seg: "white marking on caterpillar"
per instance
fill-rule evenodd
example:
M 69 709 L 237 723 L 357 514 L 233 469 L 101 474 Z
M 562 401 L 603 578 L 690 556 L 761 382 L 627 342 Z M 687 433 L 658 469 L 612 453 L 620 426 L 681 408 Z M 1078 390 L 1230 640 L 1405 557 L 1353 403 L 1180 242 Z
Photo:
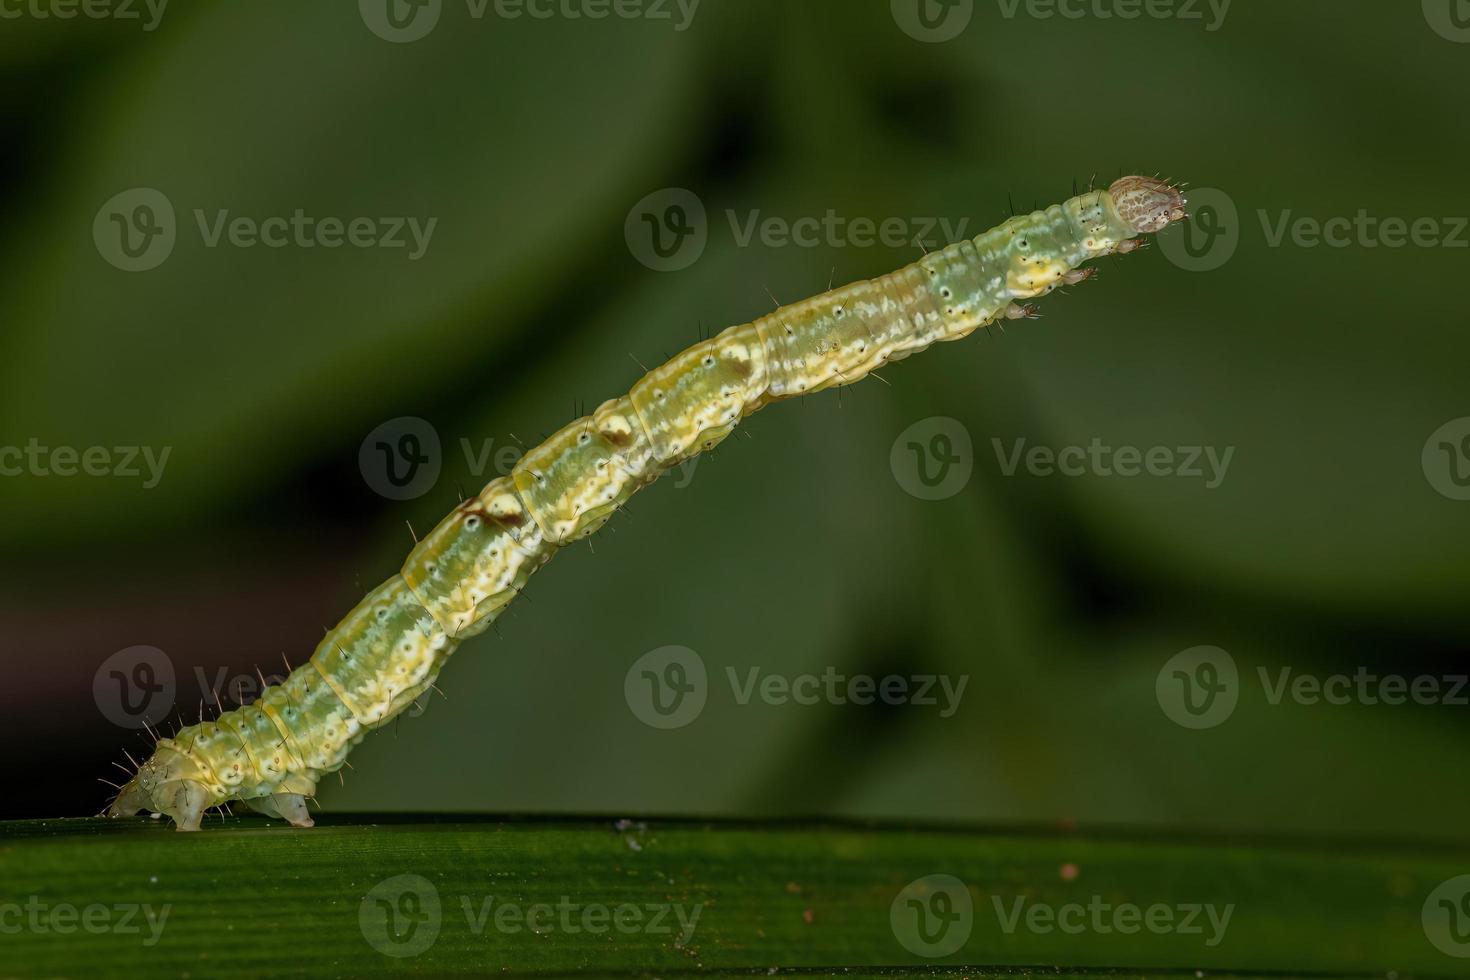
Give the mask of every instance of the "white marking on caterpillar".
M 1098 257 L 1131 252 L 1148 235 L 1186 217 L 1181 193 L 1157 178 L 1124 177 L 1109 187 L 1006 222 L 985 234 L 932 253 L 894 273 L 831 290 L 703 340 L 643 375 L 626 395 L 611 399 L 526 452 L 507 476 L 496 478 L 419 540 L 399 573 L 370 593 L 322 640 L 308 662 L 252 703 L 163 738 L 106 812 L 115 817 L 147 809 L 169 815 L 180 830 L 198 830 L 205 810 L 234 799 L 303 828 L 313 823 L 305 806 L 323 775 L 340 770 L 354 744 L 410 707 L 428 689 L 459 642 L 484 630 L 558 549 L 595 532 L 640 488 L 726 439 L 745 416 L 772 402 L 855 382 L 877 368 L 940 342 L 959 339 L 998 319 L 1034 316 L 1031 300 L 1080 279 L 1078 267 Z M 668 679 L 679 658 L 649 665 L 653 681 Z M 629 695 L 641 680 L 628 675 Z M 687 685 L 673 689 L 683 700 Z

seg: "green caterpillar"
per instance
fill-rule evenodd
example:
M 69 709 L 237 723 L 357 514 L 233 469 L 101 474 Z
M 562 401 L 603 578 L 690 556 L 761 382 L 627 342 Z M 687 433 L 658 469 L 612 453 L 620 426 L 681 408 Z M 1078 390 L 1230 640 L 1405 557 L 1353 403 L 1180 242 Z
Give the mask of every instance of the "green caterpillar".
M 850 284 L 734 327 L 687 349 L 637 381 L 629 392 L 565 427 L 525 455 L 508 477 L 498 478 L 450 514 L 412 550 L 401 572 L 374 590 L 324 638 L 308 662 L 252 703 L 161 739 L 105 813 L 116 818 L 147 810 L 168 815 L 180 830 L 198 830 L 205 811 L 234 799 L 303 828 L 313 825 L 306 804 L 323 775 L 340 769 L 354 744 L 401 712 L 429 687 L 459 642 L 484 630 L 559 548 L 595 532 L 636 492 L 672 466 L 721 442 L 744 417 L 771 402 L 855 382 L 875 369 L 939 342 L 958 340 L 990 322 L 1036 315 L 1034 306 L 1020 302 L 1090 278 L 1089 260 L 1139 247 L 1138 235 L 1155 233 L 1187 215 L 1180 191 L 1158 179 L 1130 176 L 1042 211 L 1013 218 L 972 240 L 961 241 L 886 276 Z

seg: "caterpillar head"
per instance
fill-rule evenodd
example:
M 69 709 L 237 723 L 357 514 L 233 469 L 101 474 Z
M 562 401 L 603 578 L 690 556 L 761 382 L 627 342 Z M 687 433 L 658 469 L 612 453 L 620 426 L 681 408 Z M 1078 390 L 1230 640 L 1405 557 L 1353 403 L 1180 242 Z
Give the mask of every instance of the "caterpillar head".
M 1159 232 L 1173 222 L 1187 218 L 1186 202 L 1180 191 L 1164 181 L 1143 176 L 1125 176 L 1114 182 L 1108 190 L 1119 216 L 1139 234 Z
M 130 816 L 142 810 L 164 814 L 173 820 L 178 830 L 198 830 L 204 813 L 212 801 L 196 764 L 185 754 L 175 749 L 166 739 L 160 741 L 156 752 L 140 766 L 136 774 L 122 789 L 116 799 L 104 813 L 109 817 Z

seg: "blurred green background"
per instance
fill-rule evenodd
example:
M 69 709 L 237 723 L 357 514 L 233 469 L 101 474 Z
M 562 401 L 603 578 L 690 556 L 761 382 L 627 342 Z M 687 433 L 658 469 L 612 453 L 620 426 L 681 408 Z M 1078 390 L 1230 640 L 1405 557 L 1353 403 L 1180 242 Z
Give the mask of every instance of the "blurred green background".
M 111 761 L 145 743 L 106 718 L 93 685 L 109 656 L 140 643 L 165 651 L 182 715 L 194 720 L 201 678 L 234 680 L 299 662 L 365 591 L 396 571 L 413 540 L 485 480 L 462 451 L 535 442 L 703 334 L 918 258 L 918 250 L 823 235 L 810 247 L 741 239 L 753 216 L 969 221 L 966 235 L 1124 172 L 1160 173 L 1222 194 L 1173 245 L 1103 265 L 1100 280 L 1043 302 L 1046 318 L 929 351 L 861 385 L 763 411 L 685 480 L 666 476 L 591 541 L 550 563 L 492 631 L 461 648 L 428 711 L 366 741 L 320 798 L 327 809 L 858 816 L 1463 838 L 1470 787 L 1457 773 L 1470 707 L 1270 703 L 1257 671 L 1455 676 L 1467 672 L 1470 503 L 1442 494 L 1420 457 L 1437 428 L 1470 414 L 1465 268 L 1465 90 L 1470 54 L 1445 4 L 1243 3 L 1190 16 L 1119 18 L 1120 4 L 1072 4 L 1080 18 L 994 0 L 925 9 L 945 41 L 924 40 L 915 2 L 709 1 L 659 17 L 513 17 L 447 0 L 426 36 L 398 44 L 374 33 L 372 2 L 170 5 L 156 23 L 26 16 L 0 22 L 5 213 L 0 264 L 0 445 L 169 447 L 162 479 L 21 474 L 0 479 L 0 641 L 7 673 L 0 706 L 15 753 L 4 815 L 70 815 L 100 810 Z M 969 675 L 959 712 L 903 706 L 738 704 L 725 672 L 822 673 Z M 207 247 L 193 214 L 288 215 L 437 218 L 429 249 Z M 1226 478 L 1006 475 L 994 445 L 1086 446 L 1095 437 L 1110 445 L 1235 448 Z M 712 679 L 704 713 L 673 732 L 643 725 L 624 699 L 624 674 L 646 652 L 673 643 L 698 651 Z M 1239 705 L 1222 725 L 1191 731 L 1162 711 L 1154 681 L 1171 656 L 1203 643 L 1226 649 L 1240 669 Z M 358 449 L 372 430 L 403 415 L 427 419 L 442 441 L 442 475 L 421 497 L 390 501 L 364 479 Z M 889 452 L 906 428 L 935 416 L 956 418 L 973 439 L 972 478 L 947 500 L 922 501 L 904 490 Z M 161 266 L 129 273 L 108 262 L 92 231 L 116 194 L 154 188 L 177 210 L 177 242 Z M 637 204 L 667 187 L 691 190 L 706 211 L 704 249 L 687 267 L 660 272 L 639 261 Z M 1271 240 L 1281 222 L 1357 217 L 1435 220 L 1439 243 L 1389 248 L 1355 232 L 1345 248 Z M 1195 272 L 1181 242 L 1228 234 Z

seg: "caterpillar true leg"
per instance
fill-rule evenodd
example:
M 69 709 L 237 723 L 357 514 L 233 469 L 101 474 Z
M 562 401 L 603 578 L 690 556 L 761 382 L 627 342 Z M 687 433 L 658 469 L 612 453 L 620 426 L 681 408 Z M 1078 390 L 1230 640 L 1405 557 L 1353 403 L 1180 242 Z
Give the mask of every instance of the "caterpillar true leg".
M 204 810 L 235 799 L 303 828 L 312 825 L 305 804 L 323 775 L 340 769 L 353 745 L 407 707 L 430 686 L 459 641 L 484 630 L 558 548 L 593 533 L 632 495 L 672 466 L 721 442 L 745 416 L 771 402 L 854 382 L 885 363 L 902 359 L 937 342 L 959 339 L 999 319 L 1037 316 L 1032 299 L 1091 277 L 1088 260 L 1132 251 L 1149 235 L 1186 216 L 1181 192 L 1157 178 L 1123 177 L 1110 186 L 1028 215 L 1016 216 L 973 240 L 959 242 L 886 276 L 841 287 L 729 329 L 684 351 L 638 380 L 629 392 L 563 428 L 522 458 L 509 477 L 497 479 L 449 515 L 413 549 L 400 573 L 372 592 L 323 639 L 309 661 L 254 702 L 161 740 L 106 812 L 114 818 L 146 810 L 167 814 L 180 830 L 198 830 Z

